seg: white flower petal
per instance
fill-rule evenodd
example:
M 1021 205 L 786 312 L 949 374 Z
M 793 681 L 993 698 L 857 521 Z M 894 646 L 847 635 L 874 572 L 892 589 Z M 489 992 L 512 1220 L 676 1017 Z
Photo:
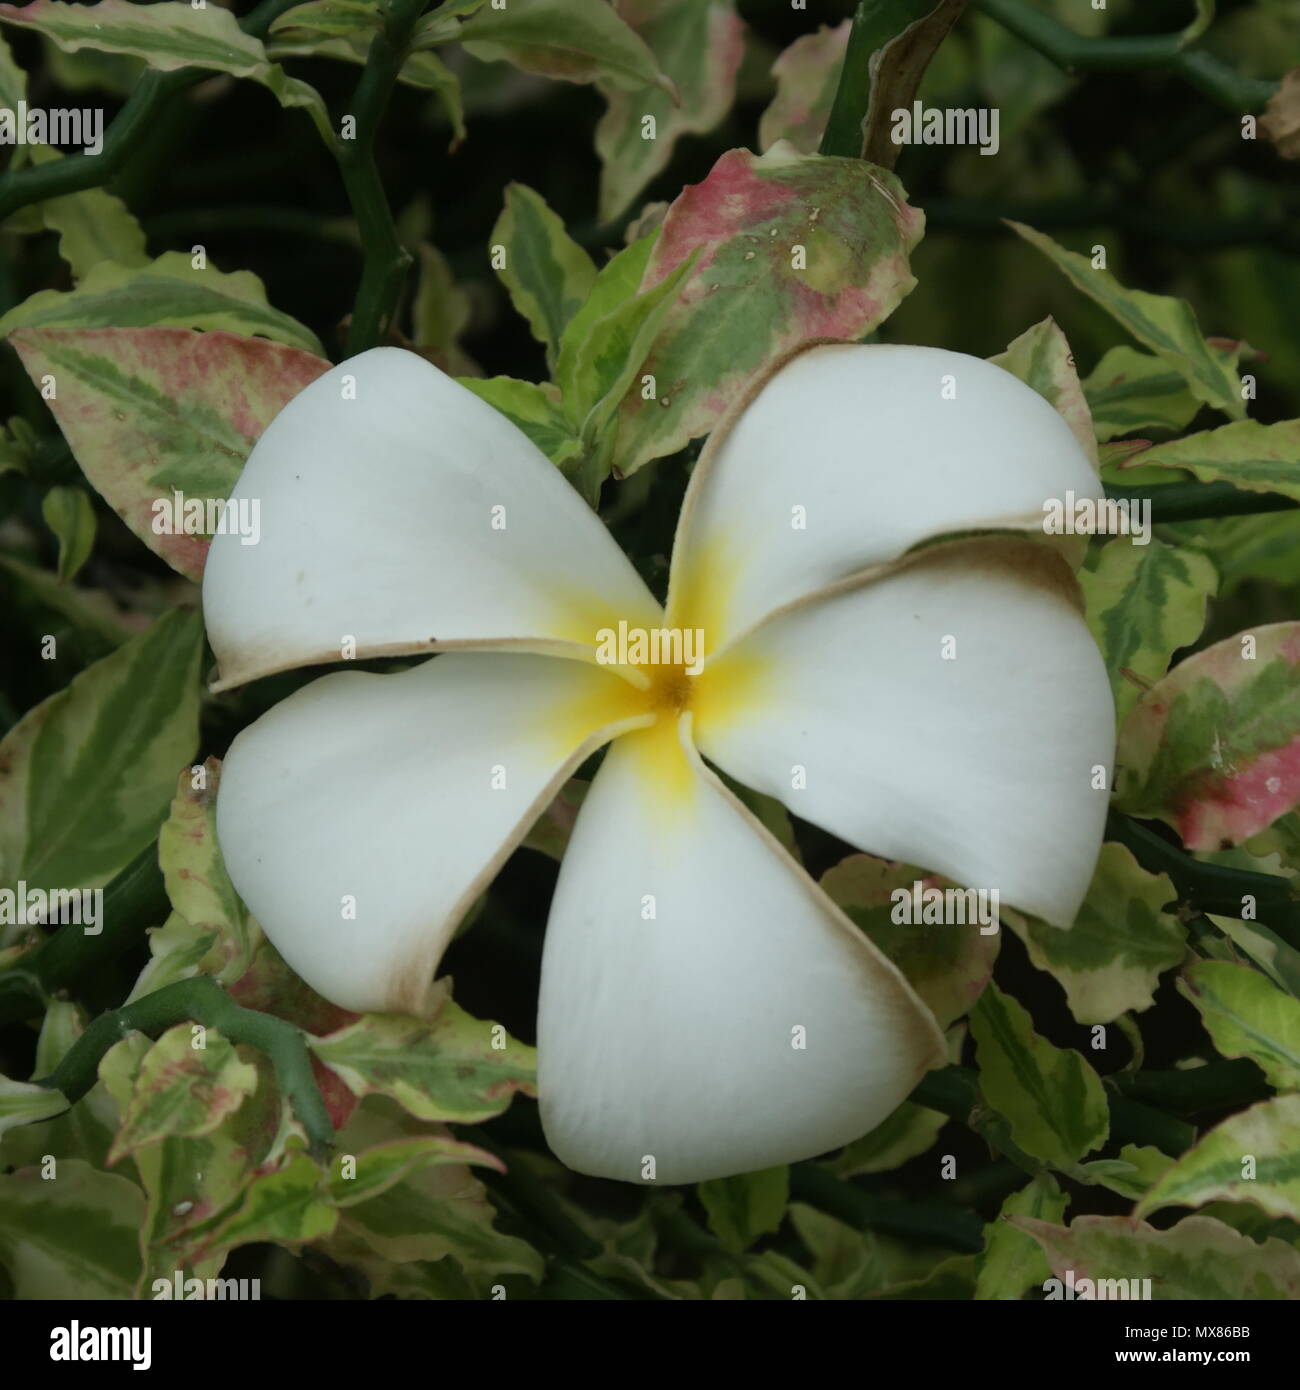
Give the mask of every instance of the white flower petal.
M 882 1120 L 903 1100 L 926 1070 L 945 1061 L 942 1034 L 903 978 L 703 765 L 659 727 L 614 743 L 587 796 L 565 855 L 548 925 L 543 962 L 538 1032 L 540 1116 L 556 1156 L 577 1171 L 629 1181 L 644 1181 L 643 1161 L 653 1156 L 657 1183 L 693 1182 L 807 1158 L 853 1140 Z
M 716 430 L 692 478 L 678 531 L 669 609 L 672 625 L 703 628 L 708 649 L 714 652 L 775 609 L 874 565 L 890 562 L 923 538 L 983 527 L 1043 531 L 1045 501 L 1072 490 L 1079 498 L 1099 495 L 1098 476 L 1063 418 L 1035 391 L 1004 370 L 978 358 L 935 348 L 887 345 L 826 344 L 806 349 L 781 366 L 745 407 Z M 945 399 L 945 383 L 950 379 L 956 397 Z
M 652 627 L 661 610 L 598 518 L 541 452 L 504 416 L 414 353 L 381 347 L 347 360 L 304 389 L 271 423 L 251 453 L 233 496 L 259 502 L 261 539 L 246 546 L 234 532 L 214 537 L 203 581 L 205 619 L 224 687 L 291 667 L 339 660 L 350 636 L 357 656 L 427 651 L 458 644 L 513 644 L 535 649 L 595 641 L 595 629 L 621 617 Z
M 894 572 L 837 595 L 798 606 L 760 626 L 706 671 L 695 724 L 698 747 L 732 777 L 784 801 L 792 811 L 870 853 L 914 863 L 973 887 L 999 890 L 1002 900 L 1061 926 L 1070 925 L 1087 888 L 1101 843 L 1114 750 L 1114 712 L 1104 664 L 1074 601 L 1075 583 L 1060 557 L 1030 541 L 986 539 L 938 545 L 915 553 Z M 1105 787 L 1093 789 L 1096 767 L 1106 768 Z
M 320 678 L 275 707 L 238 735 L 223 764 L 217 807 L 217 836 L 234 886 L 289 964 L 320 994 L 348 1010 L 421 1012 L 438 961 L 460 919 L 575 765 L 626 723 L 630 685 L 593 665 L 529 654 L 451 653 L 396 675 L 340 672 Z

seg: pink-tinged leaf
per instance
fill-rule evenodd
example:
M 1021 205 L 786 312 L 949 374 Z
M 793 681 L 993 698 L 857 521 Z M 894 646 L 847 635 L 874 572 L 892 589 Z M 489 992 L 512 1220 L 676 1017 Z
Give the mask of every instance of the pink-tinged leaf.
M 203 1047 L 195 1046 L 195 1029 L 186 1022 L 170 1029 L 145 1053 L 123 1121 L 107 1158 L 110 1166 L 145 1146 L 162 1143 L 167 1138 L 195 1138 L 205 1136 L 222 1126 L 257 1088 L 258 1070 L 239 1056 L 233 1044 L 212 1029 L 202 1034 Z
M 771 69 L 777 84 L 776 95 L 761 116 L 759 126 L 759 148 L 765 151 L 782 138 L 787 140 L 802 153 L 813 154 L 819 147 L 833 103 L 852 25 L 850 19 L 833 28 L 821 27 L 815 33 L 803 35 L 782 52 Z
M 1006 1220 L 1038 1242 L 1060 1286 L 1046 1289 L 1048 1300 L 1130 1298 L 1160 1300 L 1294 1300 L 1300 1297 L 1300 1250 L 1276 1237 L 1258 1242 L 1207 1216 L 1189 1216 L 1170 1229 L 1158 1230 L 1144 1222 L 1121 1216 L 1080 1216 L 1066 1227 L 1026 1216 L 1011 1215 Z
M 19 329 L 9 337 L 34 383 L 53 382 L 50 407 L 87 479 L 141 540 L 178 572 L 196 581 L 201 575 L 210 539 L 208 499 L 228 499 L 254 443 L 287 402 L 330 367 L 328 362 L 296 347 L 221 331 L 203 332 L 175 327 L 83 329 Z M 175 492 L 196 504 L 188 509 L 175 507 Z
M 670 207 L 639 289 L 645 293 L 698 253 L 618 411 L 615 468 L 623 476 L 709 432 L 754 375 L 799 345 L 815 338 L 857 339 L 874 329 L 915 285 L 907 258 L 923 232 L 924 214 L 906 204 L 904 191 L 893 175 L 860 160 L 803 156 L 781 144 L 760 158 L 740 149 L 723 154 L 702 184 L 688 186 Z M 654 377 L 653 396 L 647 399 L 646 376 Z
M 1116 795 L 1119 808 L 1137 816 L 1159 817 L 1175 827 L 1188 849 L 1205 852 L 1237 845 L 1300 804 L 1300 621 L 1263 626 L 1231 637 L 1184 661 L 1142 697 L 1121 730 L 1117 755 Z
M 430 1018 L 390 1014 L 366 1014 L 332 1034 L 309 1039 L 315 1058 L 336 1073 L 359 1099 L 375 1093 L 390 1096 L 415 1117 L 428 1121 L 476 1123 L 504 1112 L 516 1092 L 535 1096 L 535 1050 L 509 1037 L 501 1026 L 474 1018 L 455 1005 L 450 996 L 450 981 L 444 979 Z
M 744 45 L 744 26 L 734 8 L 734 0 L 614 0 L 613 8 L 648 45 L 662 70 L 677 87 L 678 102 L 660 87 L 648 86 L 635 90 L 603 81 L 599 85 L 609 106 L 596 130 L 596 148 L 601 158 L 600 219 L 607 222 L 622 213 L 646 184 L 668 164 L 674 145 L 682 134 L 707 132 L 715 127 L 731 108 Z

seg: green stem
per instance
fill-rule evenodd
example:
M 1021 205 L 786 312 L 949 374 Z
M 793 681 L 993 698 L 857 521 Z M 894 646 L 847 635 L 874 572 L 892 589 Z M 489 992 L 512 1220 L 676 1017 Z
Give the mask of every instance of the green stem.
M 1255 918 L 1300 950 L 1300 905 L 1287 878 L 1198 861 L 1139 821 L 1120 813 L 1110 812 L 1106 826 L 1106 839 L 1125 845 L 1146 870 L 1167 874 L 1184 901 L 1199 912 L 1241 919 L 1244 897 L 1254 899 Z
M 169 909 L 156 843 L 152 843 L 105 888 L 99 934 L 87 935 L 82 927 L 69 922 L 20 956 L 12 966 L 0 972 L 0 1024 L 38 1015 L 47 1007 L 49 995 L 72 985 L 75 981 L 117 957 L 124 950 L 142 940 L 146 928 L 164 921 Z
M 1228 482 L 1190 482 L 1137 486 L 1105 485 L 1106 497 L 1132 502 L 1150 501 L 1152 522 L 1159 524 L 1241 515 L 1252 515 L 1300 508 L 1300 502 L 1282 495 L 1238 489 Z M 1136 454 L 1134 464 L 1141 465 L 1141 454 Z
M 829 1171 L 811 1162 L 791 1167 L 790 1192 L 793 1199 L 806 1203 L 858 1229 L 869 1228 L 907 1240 L 937 1244 L 964 1252 L 977 1253 L 983 1248 L 983 1223 L 975 1213 L 940 1202 L 908 1202 L 881 1197 L 866 1191 L 852 1183 L 838 1179 Z
M 1026 1167 L 1026 1157 L 1010 1144 L 998 1127 L 987 1122 L 992 1114 L 982 1106 L 977 1073 L 959 1066 L 951 1065 L 928 1073 L 913 1091 L 910 1100 L 965 1123 L 1021 1167 Z M 1163 1152 L 1176 1156 L 1186 1150 L 1194 1140 L 1195 1132 L 1191 1126 L 1129 1098 L 1127 1093 L 1109 1095 L 1110 1136 L 1113 1141 L 1153 1145 Z M 1027 1171 L 1036 1171 L 1030 1159 Z M 1128 1080 L 1137 1082 L 1140 1073 Z
M 1170 71 L 1228 109 L 1238 112 L 1256 111 L 1264 105 L 1278 88 L 1278 82 L 1244 77 L 1203 50 L 1190 47 L 1182 34 L 1145 37 L 1088 37 L 1077 35 L 1047 14 L 1019 0 L 973 0 L 976 7 L 1067 73 L 1126 72 L 1158 68 Z
M 246 1043 L 263 1052 L 271 1060 L 279 1086 L 306 1130 L 314 1157 L 323 1158 L 333 1141 L 333 1126 L 314 1076 L 311 1057 L 304 1033 L 289 1022 L 237 1005 L 209 976 L 199 976 L 169 985 L 134 1002 L 95 1018 L 52 1073 L 36 1082 L 59 1091 L 73 1104 L 97 1083 L 99 1062 L 112 1046 L 132 1031 L 155 1037 L 180 1023 L 192 1021 L 214 1029 L 230 1041 Z
M 1138 1072 L 1130 1075 L 1120 1074 L 1108 1079 L 1108 1085 L 1124 1097 L 1173 1110 L 1182 1115 L 1191 1115 L 1206 1110 L 1241 1107 L 1266 1098 L 1272 1094 L 1259 1067 L 1247 1058 L 1216 1061 L 1182 1070 Z
M 98 155 L 77 154 L 42 165 L 31 165 L 0 177 L 0 222 L 32 203 L 105 185 L 132 153 L 140 137 L 160 119 L 166 102 L 175 94 L 213 75 L 208 69 L 184 68 L 168 72 L 146 71 L 110 125 Z M 242 30 L 253 37 L 263 37 L 274 20 L 299 0 L 266 0 L 239 23 Z
M 400 241 L 375 160 L 376 135 L 407 53 L 407 46 L 426 0 L 391 0 L 384 28 L 373 39 L 354 96 L 350 114 L 356 123 L 352 138 L 337 141 L 337 157 L 345 188 L 358 224 L 364 255 L 363 271 L 348 331 L 347 356 L 353 356 L 387 340 L 398 298 L 412 259 Z

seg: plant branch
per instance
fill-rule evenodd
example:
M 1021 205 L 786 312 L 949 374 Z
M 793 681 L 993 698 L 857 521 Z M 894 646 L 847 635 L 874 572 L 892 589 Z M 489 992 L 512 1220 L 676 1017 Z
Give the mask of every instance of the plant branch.
M 793 1199 L 803 1202 L 860 1230 L 868 1228 L 907 1240 L 936 1244 L 964 1252 L 977 1253 L 983 1248 L 983 1223 L 974 1212 L 939 1202 L 913 1202 L 890 1199 L 866 1191 L 851 1182 L 838 1179 L 829 1171 L 812 1162 L 793 1165 L 790 1171 L 790 1192 Z
M 1287 879 L 1279 876 L 1200 862 L 1139 821 L 1122 813 L 1110 812 L 1106 826 L 1106 839 L 1125 845 L 1147 871 L 1167 874 L 1183 900 L 1196 911 L 1240 919 L 1245 896 L 1254 899 L 1255 919 L 1268 926 L 1291 946 L 1300 949 L 1300 904 Z
M 247 1043 L 264 1053 L 272 1063 L 279 1087 L 307 1132 L 313 1155 L 322 1159 L 333 1140 L 333 1126 L 313 1073 L 311 1055 L 303 1032 L 287 1021 L 237 1005 L 209 976 L 198 976 L 169 985 L 134 1002 L 95 1018 L 52 1073 L 35 1083 L 60 1091 L 73 1104 L 97 1083 L 99 1062 L 113 1045 L 133 1031 L 155 1037 L 177 1024 L 192 1021 L 214 1029 L 231 1042 Z
M 1171 72 L 1223 106 L 1237 112 L 1250 112 L 1263 107 L 1278 87 L 1278 82 L 1244 77 L 1204 50 L 1192 48 L 1184 33 L 1144 37 L 1087 37 L 1076 34 L 1047 14 L 1019 0 L 974 0 L 974 6 L 1067 73 L 1126 72 L 1159 68 Z
M 337 157 L 345 188 L 359 227 L 364 257 L 363 271 L 348 332 L 347 355 L 351 357 L 386 340 L 401 288 L 413 259 L 400 242 L 375 159 L 376 134 L 407 53 L 407 46 L 426 0 L 391 0 L 384 27 L 373 39 L 353 99 L 351 114 L 356 124 L 351 138 L 337 141 Z
M 183 68 L 168 72 L 146 71 L 109 126 L 99 154 L 93 156 L 83 152 L 41 165 L 32 165 L 0 176 L 0 223 L 29 204 L 105 185 L 126 161 L 140 137 L 161 118 L 163 109 L 170 97 L 212 75 L 207 69 Z M 263 37 L 274 20 L 298 0 L 266 0 L 239 23 L 242 30 L 253 37 Z

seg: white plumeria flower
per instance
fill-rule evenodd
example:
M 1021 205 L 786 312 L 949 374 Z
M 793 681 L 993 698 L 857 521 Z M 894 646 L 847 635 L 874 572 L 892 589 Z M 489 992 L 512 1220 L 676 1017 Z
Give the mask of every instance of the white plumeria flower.
M 804 1159 L 851 1141 L 881 1122 L 946 1054 L 939 1026 L 904 978 L 720 781 L 702 758 L 864 851 L 922 865 L 1066 928 L 1083 898 L 1099 849 L 1107 796 L 1091 775 L 1113 755 L 1113 709 L 1104 667 L 1081 616 L 1072 573 L 1048 541 L 1002 535 L 917 547 L 929 538 L 980 529 L 1040 531 L 1045 497 L 1098 495 L 1098 477 L 1060 415 L 1017 378 L 979 359 L 927 348 L 822 344 L 794 355 L 716 430 L 693 475 L 678 528 L 666 614 L 602 525 L 556 469 L 505 417 L 416 355 L 383 347 L 353 358 L 310 385 L 279 414 L 254 449 L 234 495 L 261 499 L 265 530 L 256 547 L 218 534 L 204 573 L 204 612 L 225 687 L 295 666 L 385 655 L 447 652 L 402 674 L 332 673 L 300 690 L 240 733 L 224 762 L 216 830 L 233 883 L 290 965 L 323 996 L 350 1010 L 422 1012 L 439 961 L 459 921 L 579 763 L 612 741 L 579 815 L 559 874 L 546 935 L 538 1025 L 540 1115 L 552 1150 L 573 1169 L 612 1178 L 681 1184 Z M 632 629 L 704 631 L 701 674 L 673 665 L 601 665 L 599 644 L 622 620 Z M 960 381 L 956 400 L 940 399 L 946 374 Z

